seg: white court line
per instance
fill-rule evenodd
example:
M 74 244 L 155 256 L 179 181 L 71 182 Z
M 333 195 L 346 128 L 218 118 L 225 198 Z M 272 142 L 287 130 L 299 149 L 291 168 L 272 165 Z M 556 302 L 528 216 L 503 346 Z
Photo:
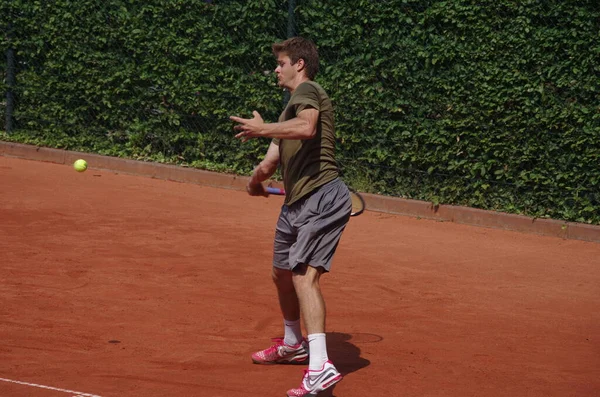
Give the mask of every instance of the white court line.
M 93 394 L 86 393 L 69 390 L 63 389 L 42 385 L 25 382 L 10 379 L 0 378 L 0 381 L 11 383 L 44 389 L 61 392 L 73 394 L 71 397 L 101 397 L 101 396 Z

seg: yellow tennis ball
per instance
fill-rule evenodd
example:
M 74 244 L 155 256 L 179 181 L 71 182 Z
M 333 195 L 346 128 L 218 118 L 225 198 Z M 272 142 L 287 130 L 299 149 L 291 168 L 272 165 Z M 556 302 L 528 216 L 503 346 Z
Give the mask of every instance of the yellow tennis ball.
M 79 159 L 75 161 L 73 165 L 74 169 L 78 172 L 84 172 L 87 168 L 87 163 L 86 161 L 82 159 Z

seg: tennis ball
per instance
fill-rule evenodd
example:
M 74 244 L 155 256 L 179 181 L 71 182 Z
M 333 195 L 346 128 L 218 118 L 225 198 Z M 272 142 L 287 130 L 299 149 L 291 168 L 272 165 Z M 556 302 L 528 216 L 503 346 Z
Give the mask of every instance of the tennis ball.
M 74 169 L 78 172 L 84 172 L 87 168 L 87 163 L 86 161 L 82 159 L 79 159 L 75 161 L 73 165 Z

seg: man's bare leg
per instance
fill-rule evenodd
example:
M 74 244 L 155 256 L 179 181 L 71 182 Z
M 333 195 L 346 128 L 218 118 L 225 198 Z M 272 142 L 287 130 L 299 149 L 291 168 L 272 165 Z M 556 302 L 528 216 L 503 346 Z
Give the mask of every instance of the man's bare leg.
M 325 330 L 326 314 L 326 308 L 319 284 L 320 277 L 323 272 L 323 267 L 316 268 L 306 265 L 296 268 L 293 274 L 293 282 L 297 295 L 308 338 L 311 353 L 309 367 L 310 370 L 320 370 L 328 359 Z
M 288 345 L 295 345 L 302 342 L 302 336 L 300 318 L 300 310 L 299 303 L 292 279 L 292 271 L 285 270 L 273 267 L 272 277 L 277 289 L 280 307 L 284 318 L 284 342 Z

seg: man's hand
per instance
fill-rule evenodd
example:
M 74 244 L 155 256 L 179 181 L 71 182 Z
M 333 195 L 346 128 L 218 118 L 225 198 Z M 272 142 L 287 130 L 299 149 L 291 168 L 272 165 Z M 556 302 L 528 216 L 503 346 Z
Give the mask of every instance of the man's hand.
M 263 183 L 253 183 L 249 182 L 246 188 L 247 191 L 249 195 L 254 196 L 261 196 L 268 197 L 269 194 L 267 193 L 262 184 Z
M 242 140 L 242 142 L 246 142 L 251 138 L 258 137 L 262 135 L 261 133 L 265 124 L 263 119 L 257 111 L 253 111 L 253 115 L 254 117 L 250 119 L 246 119 L 235 116 L 230 116 L 230 119 L 238 123 L 240 123 L 233 128 L 237 131 L 241 131 L 234 137 Z

